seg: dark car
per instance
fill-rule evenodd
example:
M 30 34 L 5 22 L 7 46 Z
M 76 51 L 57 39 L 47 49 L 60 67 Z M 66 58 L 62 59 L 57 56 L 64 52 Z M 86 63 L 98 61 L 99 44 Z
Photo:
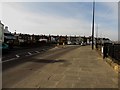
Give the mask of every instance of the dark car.
M 1 45 L 0 43 L 0 50 L 5 51 L 7 51 L 9 47 L 6 43 L 2 43 Z

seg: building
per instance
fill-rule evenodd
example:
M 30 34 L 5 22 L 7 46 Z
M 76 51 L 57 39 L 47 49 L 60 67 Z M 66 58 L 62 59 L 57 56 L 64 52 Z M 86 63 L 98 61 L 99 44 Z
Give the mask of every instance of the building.
M 57 42 L 61 45 L 63 45 L 67 44 L 67 36 L 59 36 L 59 42 Z
M 14 41 L 15 39 L 14 35 L 10 32 L 9 31 L 7 26 L 6 25 L 4 29 L 4 24 L 2 24 L 1 20 L 0 22 L 0 44 L 1 42 L 3 46 L 4 45 L 6 44 L 10 47 L 8 48 L 12 48 L 13 46 Z
M 4 28 L 4 24 L 1 23 L 1 20 L 0 22 L 0 41 L 1 43 L 4 42 L 4 36 L 3 32 Z
M 5 28 L 3 32 L 4 32 L 4 43 L 8 44 L 9 48 L 13 48 L 14 42 L 15 38 L 16 39 L 14 36 L 14 34 L 13 34 L 9 31 L 7 26 L 5 26 Z
M 79 36 L 68 36 L 67 40 L 67 44 L 70 45 L 77 45 L 81 44 L 82 40 L 83 39 Z

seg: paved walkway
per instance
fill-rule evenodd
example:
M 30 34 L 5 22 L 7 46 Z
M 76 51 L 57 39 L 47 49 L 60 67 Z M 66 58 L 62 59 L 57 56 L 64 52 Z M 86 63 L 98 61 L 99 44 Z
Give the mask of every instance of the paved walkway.
M 41 69 L 31 74 L 31 76 L 26 78 L 26 79 L 15 85 L 14 87 L 19 88 L 118 88 L 118 76 L 116 72 L 105 62 L 103 61 L 101 56 L 94 50 L 93 49 L 92 51 L 90 46 L 82 46 L 65 54 L 60 57 L 59 57 L 55 60 L 58 60 L 58 63 L 50 63 L 45 66 Z

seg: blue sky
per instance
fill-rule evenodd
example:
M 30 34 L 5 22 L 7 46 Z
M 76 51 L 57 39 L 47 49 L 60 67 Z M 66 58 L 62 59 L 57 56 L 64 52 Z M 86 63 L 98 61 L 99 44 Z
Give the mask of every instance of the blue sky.
M 8 26 L 10 31 L 13 32 L 16 30 L 19 33 L 40 34 L 44 34 L 63 35 L 71 35 L 90 36 L 91 34 L 92 13 L 92 2 L 13 2 L 7 3 L 9 2 L 5 2 L 3 3 L 2 4 L 2 17 L 1 19 L 4 24 Z M 98 25 L 98 36 L 101 37 L 107 37 L 111 39 L 112 40 L 117 40 L 118 38 L 118 28 L 117 23 L 118 18 L 117 7 L 117 2 L 96 2 L 95 17 L 95 21 L 96 25 L 94 26 Z

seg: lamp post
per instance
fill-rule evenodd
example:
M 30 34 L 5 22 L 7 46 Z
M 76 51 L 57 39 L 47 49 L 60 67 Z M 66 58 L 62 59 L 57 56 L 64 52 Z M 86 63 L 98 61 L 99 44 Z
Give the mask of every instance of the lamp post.
M 96 24 L 96 47 L 98 50 L 98 24 Z
M 94 48 L 94 20 L 95 8 L 95 2 L 93 2 L 93 13 L 92 26 L 92 51 Z

